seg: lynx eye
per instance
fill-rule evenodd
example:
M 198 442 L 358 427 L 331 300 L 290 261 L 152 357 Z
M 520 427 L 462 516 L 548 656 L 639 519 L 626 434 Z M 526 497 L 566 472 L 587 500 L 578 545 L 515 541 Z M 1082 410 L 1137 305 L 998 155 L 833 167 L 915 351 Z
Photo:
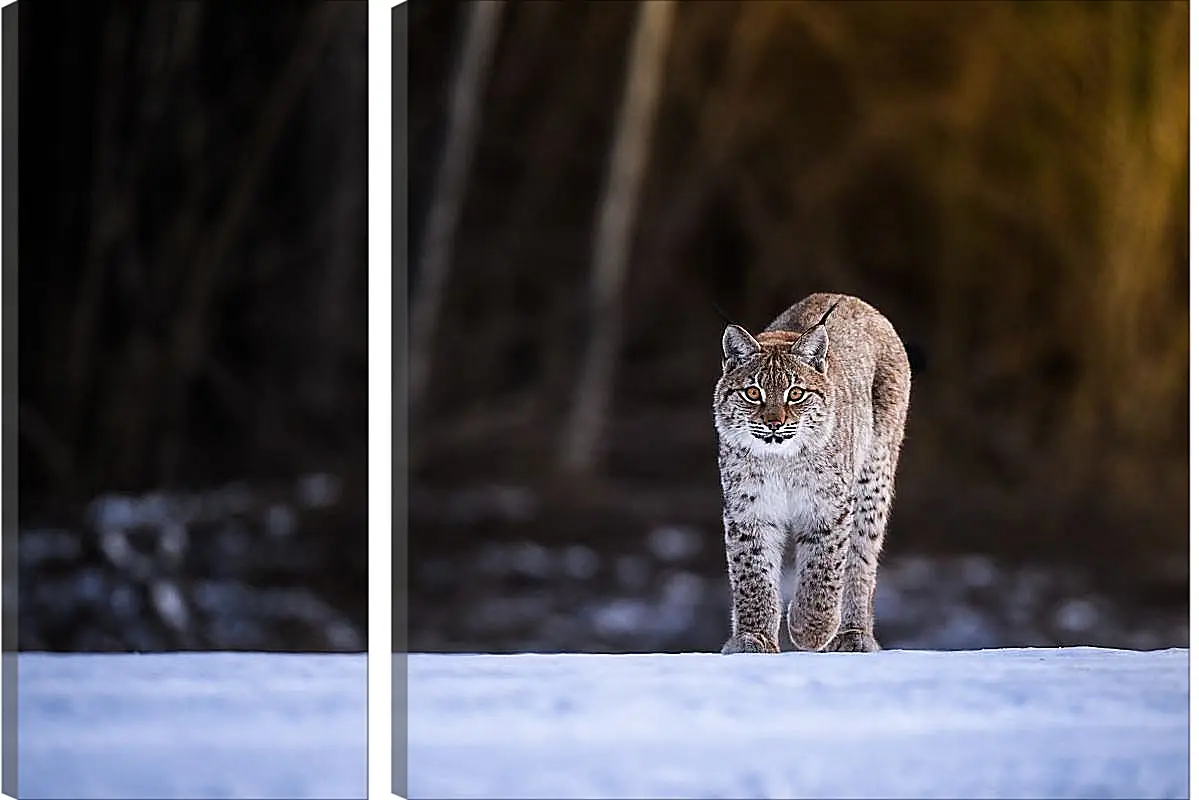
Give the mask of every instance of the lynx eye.
M 788 393 L 788 400 L 793 403 L 799 402 L 801 400 L 806 396 L 807 392 L 799 386 L 792 386 Z
M 750 386 L 745 389 L 744 392 L 745 397 L 751 401 L 758 402 L 761 400 L 762 396 L 760 389 L 755 386 Z

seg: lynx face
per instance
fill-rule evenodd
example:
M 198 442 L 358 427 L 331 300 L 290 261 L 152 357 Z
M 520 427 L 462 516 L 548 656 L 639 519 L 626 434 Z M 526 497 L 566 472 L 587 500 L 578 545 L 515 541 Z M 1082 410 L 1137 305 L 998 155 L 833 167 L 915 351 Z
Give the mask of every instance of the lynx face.
M 827 377 L 828 337 L 823 325 L 801 335 L 788 332 L 767 332 L 756 338 L 738 326 L 729 326 L 724 337 L 724 369 L 716 388 L 714 402 L 716 426 L 721 437 L 759 453 L 787 454 L 824 440 L 832 429 L 833 412 Z

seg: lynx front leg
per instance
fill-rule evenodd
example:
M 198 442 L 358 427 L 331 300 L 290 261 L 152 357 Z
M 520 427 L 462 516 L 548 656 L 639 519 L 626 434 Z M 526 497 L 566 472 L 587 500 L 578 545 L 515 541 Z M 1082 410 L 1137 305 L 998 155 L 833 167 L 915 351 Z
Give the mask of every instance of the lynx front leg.
M 768 528 L 726 520 L 726 554 L 732 599 L 732 634 L 720 652 L 724 654 L 746 652 L 779 653 L 778 634 L 781 615 L 781 603 L 779 597 L 779 583 L 781 571 L 781 549 L 775 539 L 775 532 Z
M 842 614 L 843 580 L 851 526 L 850 516 L 847 512 L 833 526 L 821 530 L 802 532 L 797 536 L 797 580 L 795 594 L 788 608 L 787 620 L 789 635 L 797 649 L 811 651 L 823 650 L 835 636 Z

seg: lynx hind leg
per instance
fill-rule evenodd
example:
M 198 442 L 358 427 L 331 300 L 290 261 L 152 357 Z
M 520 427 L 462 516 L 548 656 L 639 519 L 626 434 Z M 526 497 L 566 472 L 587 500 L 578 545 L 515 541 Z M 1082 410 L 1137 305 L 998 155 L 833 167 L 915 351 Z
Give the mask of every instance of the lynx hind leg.
M 896 468 L 906 425 L 911 383 L 911 377 L 906 354 L 897 343 L 878 366 L 872 387 L 873 440 L 854 485 L 854 527 L 847 563 L 841 628 L 827 649 L 831 651 L 872 652 L 881 649 L 874 635 L 874 604 L 878 565 L 894 494 Z
M 894 493 L 894 478 L 898 455 L 898 442 L 894 439 L 880 439 L 875 442 L 855 484 L 854 522 L 846 566 L 841 628 L 825 650 L 845 652 L 874 652 L 881 649 L 874 635 L 874 603 L 878 565 Z

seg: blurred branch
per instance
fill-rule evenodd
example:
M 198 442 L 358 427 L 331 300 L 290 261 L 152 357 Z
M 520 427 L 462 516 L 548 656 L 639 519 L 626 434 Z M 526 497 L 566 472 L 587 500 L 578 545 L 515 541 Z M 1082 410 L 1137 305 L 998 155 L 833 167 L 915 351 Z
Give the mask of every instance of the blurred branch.
M 197 251 L 192 254 L 191 268 L 187 271 L 181 307 L 174 318 L 169 353 L 172 368 L 165 393 L 166 426 L 159 444 L 160 466 L 169 480 L 172 475 L 183 432 L 179 423 L 186 405 L 185 390 L 200 366 L 203 347 L 208 335 L 207 317 L 219 274 L 228 266 L 231 250 L 250 216 L 249 212 L 271 163 L 270 153 L 277 147 L 291 114 L 320 61 L 320 56 L 331 36 L 337 15 L 346 9 L 333 5 L 314 6 L 300 39 L 267 95 L 267 99 L 241 153 L 235 179 L 225 195 L 215 220 L 209 225 Z
M 435 336 L 453 255 L 453 238 L 465 196 L 477 138 L 484 87 L 498 34 L 503 6 L 499 0 L 474 0 L 469 7 L 469 16 L 456 76 L 451 91 L 451 106 L 446 139 L 423 240 L 412 307 L 409 361 L 409 412 L 415 419 L 421 414 L 430 371 Z
M 128 23 L 118 14 L 103 33 L 98 71 L 100 75 L 96 108 L 92 189 L 89 206 L 92 223 L 89 237 L 85 244 L 84 264 L 75 299 L 65 366 L 65 403 L 64 424 L 66 441 L 76 441 L 82 427 L 85 402 L 91 394 L 88 384 L 95 361 L 93 352 L 98 343 L 96 323 L 105 286 L 109 249 L 117 242 L 128 225 L 131 212 L 128 206 L 130 199 L 126 191 L 118 191 L 114 171 L 128 162 L 118 148 L 119 113 L 127 83 L 122 76 L 121 61 L 128 43 Z
M 36 409 L 23 403 L 18 408 L 18 433 L 31 447 L 42 463 L 65 490 L 64 494 L 69 497 L 74 497 L 76 473 L 71 447 L 53 429 Z
M 692 235 L 705 209 L 720 188 L 745 138 L 756 133 L 763 114 L 753 112 L 753 82 L 761 65 L 768 42 L 787 4 L 740 3 L 732 7 L 737 19 L 730 32 L 717 28 L 720 39 L 729 41 L 724 47 L 727 60 L 720 72 L 720 80 L 715 86 L 705 85 L 699 88 L 696 101 L 699 105 L 698 119 L 688 156 L 682 161 L 686 166 L 677 183 L 670 188 L 660 216 L 653 228 L 645 262 L 651 270 L 663 270 L 673 262 L 677 248 Z M 680 81 L 697 71 L 694 64 L 683 64 L 668 80 Z M 712 4 L 715 13 L 707 24 L 718 26 L 727 24 L 724 15 L 716 14 L 721 4 Z M 695 14 L 707 4 L 698 4 L 686 9 Z M 695 35 L 706 35 L 708 31 L 701 29 Z M 671 88 L 683 94 L 685 87 Z
M 552 99 L 547 102 L 548 108 L 538 116 L 532 135 L 520 142 L 539 156 L 527 165 L 527 177 L 521 182 L 519 191 L 508 205 L 508 213 L 501 229 L 501 237 L 494 249 L 497 271 L 505 272 L 514 257 L 522 239 L 536 235 L 535 215 L 547 202 L 562 176 L 562 165 L 576 145 L 579 128 L 585 120 L 588 105 L 581 100 L 594 94 L 595 80 L 599 73 L 587 67 L 609 40 L 615 26 L 597 23 L 585 28 L 582 40 L 572 48 L 571 60 L 565 68 L 550 76 L 538 74 L 535 78 L 537 83 Z M 611 15 L 602 15 L 599 22 L 617 19 Z M 535 9 L 543 4 L 534 4 Z
M 1172 394 L 1174 381 L 1155 379 L 1160 372 L 1179 375 L 1170 348 L 1146 346 L 1169 306 L 1172 230 L 1179 178 L 1187 169 L 1188 96 L 1186 4 L 1165 4 L 1151 11 L 1118 1 L 1104 7 L 1103 26 L 1108 37 L 1111 65 L 1099 134 L 1103 156 L 1095 166 L 1095 179 L 1111 187 L 1100 194 L 1098 275 L 1092 279 L 1097 323 L 1086 342 L 1095 367 L 1086 385 L 1080 387 L 1077 403 L 1097 392 L 1106 399 L 1101 408 L 1110 414 L 1117 432 L 1140 431 L 1144 436 L 1161 430 L 1163 420 L 1144 414 L 1145 405 L 1160 406 L 1166 398 L 1147 395 L 1156 386 Z M 1103 391 L 1114 383 L 1123 386 L 1141 385 L 1138 392 Z M 1152 374 L 1152 381 L 1137 380 Z M 1157 69 L 1147 68 L 1155 60 Z
M 589 337 L 565 437 L 561 461 L 567 470 L 578 473 L 592 473 L 597 459 L 597 446 L 610 401 L 621 339 L 621 291 L 628 266 L 634 216 L 648 158 L 660 92 L 662 67 L 667 53 L 675 7 L 674 0 L 641 2 L 628 63 L 627 82 L 609 162 L 609 173 L 599 204 L 592 272 Z

